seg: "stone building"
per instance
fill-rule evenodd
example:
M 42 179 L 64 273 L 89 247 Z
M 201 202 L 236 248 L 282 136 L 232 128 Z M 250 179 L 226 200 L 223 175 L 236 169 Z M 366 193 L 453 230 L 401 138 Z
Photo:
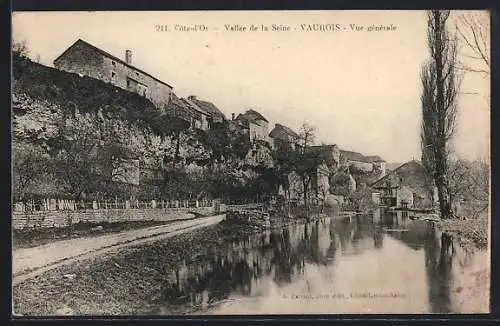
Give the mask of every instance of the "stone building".
M 393 207 L 402 207 L 429 208 L 433 206 L 437 199 L 435 187 L 432 179 L 422 164 L 416 161 L 410 161 L 391 171 L 385 176 L 371 184 L 371 188 L 377 193 L 374 197 L 379 197 L 382 205 Z
M 269 142 L 268 129 L 268 120 L 258 112 L 252 109 L 250 109 L 245 112 L 246 113 L 240 114 L 235 118 L 233 113 L 233 123 L 246 132 L 252 142 L 256 141 Z
M 177 117 L 185 121 L 187 125 L 191 128 L 195 129 L 206 130 L 210 128 L 211 115 L 188 99 L 180 98 L 173 94 L 171 102 L 170 102 L 167 107 L 166 113 Z
M 299 135 L 294 131 L 290 128 L 276 122 L 274 129 L 269 133 L 270 142 L 273 149 L 277 149 L 281 146 L 290 146 L 291 149 L 295 149 L 297 143 L 299 139 Z
M 173 93 L 173 87 L 163 81 L 140 69 L 132 65 L 132 50 L 126 50 L 124 59 L 119 58 L 81 39 L 78 39 L 60 55 L 53 62 L 55 67 L 61 70 L 86 76 L 104 81 L 126 90 L 137 93 L 147 98 L 157 107 L 164 111 L 171 100 Z
M 214 123 L 220 123 L 227 120 L 222 111 L 214 104 L 211 102 L 198 99 L 195 95 L 191 95 L 186 99 L 184 99 L 187 103 L 198 111 L 203 112 L 208 116 L 208 122 L 209 128 Z
M 364 172 L 374 172 L 374 171 L 378 172 L 382 175 L 385 175 L 386 171 L 386 163 L 381 157 L 377 156 L 366 156 L 360 153 L 346 150 L 342 150 L 340 151 L 342 158 L 348 166 L 356 168 Z

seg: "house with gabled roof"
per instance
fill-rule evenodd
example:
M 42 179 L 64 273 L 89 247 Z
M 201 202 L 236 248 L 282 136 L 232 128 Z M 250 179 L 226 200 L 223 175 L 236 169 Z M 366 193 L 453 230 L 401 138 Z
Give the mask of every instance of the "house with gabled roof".
M 198 99 L 195 95 L 190 95 L 186 100 L 189 104 L 198 110 L 203 112 L 210 117 L 210 123 L 218 123 L 222 122 L 226 120 L 226 118 L 222 111 L 214 104 L 208 101 Z
M 352 166 L 356 168 L 365 172 L 371 172 L 375 170 L 380 171 L 382 175 L 385 175 L 386 167 L 386 162 L 379 156 L 366 156 L 362 154 L 357 152 L 344 150 L 340 150 L 341 159 L 344 161 L 347 166 Z
M 281 124 L 276 123 L 274 129 L 269 133 L 269 137 L 272 148 L 275 149 L 279 148 L 281 146 L 290 146 L 293 150 L 299 139 L 299 135 L 294 131 L 290 128 Z
M 206 130 L 209 128 L 209 124 L 210 116 L 207 112 L 192 104 L 192 102 L 186 99 L 177 97 L 174 93 L 171 102 L 167 106 L 165 113 L 179 118 L 185 121 L 187 125 L 191 128 L 195 129 Z
M 268 130 L 268 126 L 269 122 L 263 115 L 253 109 L 248 109 L 245 113 L 239 114 L 235 119 L 233 115 L 232 123 L 249 135 L 251 141 L 254 142 L 256 141 L 269 142 Z
M 420 208 L 431 208 L 437 199 L 436 190 L 432 178 L 423 165 L 419 162 L 413 160 L 403 164 L 383 177 L 372 183 L 370 186 L 378 196 L 381 204 L 390 207 L 396 207 L 409 208 L 413 207 Z
M 167 83 L 140 69 L 132 65 L 132 51 L 127 49 L 123 60 L 79 38 L 53 61 L 55 68 L 68 72 L 97 79 L 109 83 L 126 90 L 137 93 L 147 98 L 159 109 L 164 110 L 171 100 L 173 93 L 173 87 Z

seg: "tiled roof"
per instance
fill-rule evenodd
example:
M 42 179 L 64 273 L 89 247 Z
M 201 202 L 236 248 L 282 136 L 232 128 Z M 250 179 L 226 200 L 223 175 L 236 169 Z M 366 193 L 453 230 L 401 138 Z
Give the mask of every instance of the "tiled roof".
M 413 191 L 419 195 L 424 196 L 428 195 L 432 188 L 433 182 L 431 177 L 423 165 L 418 162 L 413 160 L 403 164 L 396 169 L 390 172 L 385 176 L 372 183 L 371 187 L 375 188 L 398 187 L 404 185 L 409 186 Z
M 236 117 L 236 120 L 239 120 L 247 124 L 251 122 L 253 123 L 259 120 L 261 120 L 267 122 L 268 122 L 268 120 L 258 112 L 252 109 L 250 109 L 245 112 L 246 113 L 240 114 Z
M 181 98 L 180 100 L 187 106 L 200 113 L 206 115 L 210 115 L 210 113 L 209 113 L 204 110 L 198 105 L 194 102 L 190 100 L 185 98 Z
M 370 162 L 384 162 L 386 161 L 379 156 L 375 155 L 376 156 L 365 156 L 366 159 Z
M 356 152 L 344 150 L 341 150 L 340 152 L 342 156 L 348 160 L 353 161 L 369 163 L 380 162 L 384 162 L 384 160 L 379 156 L 364 156 L 363 154 Z
M 282 140 L 289 140 L 290 136 L 292 138 L 299 138 L 299 135 L 294 131 L 288 127 L 285 126 L 280 124 L 276 123 L 274 129 L 269 133 L 269 137 Z
M 353 161 L 365 162 L 366 160 L 364 156 L 360 153 L 351 151 L 341 150 L 340 151 L 341 156 L 342 156 L 348 160 Z
M 141 73 L 153 79 L 158 82 L 163 84 L 169 87 L 169 88 L 173 88 L 172 86 L 159 79 L 144 71 L 138 68 L 111 54 L 81 39 L 79 39 L 75 42 L 69 47 L 60 55 L 54 60 L 54 62 L 56 61 L 64 55 L 74 46 L 79 43 L 84 45 L 105 56 L 124 65 Z
M 187 100 L 190 103 L 195 105 L 193 106 L 196 106 L 201 110 L 212 116 L 220 117 L 221 118 L 225 119 L 225 116 L 222 111 L 218 108 L 212 103 L 207 101 L 200 100 L 193 96 L 189 96 Z

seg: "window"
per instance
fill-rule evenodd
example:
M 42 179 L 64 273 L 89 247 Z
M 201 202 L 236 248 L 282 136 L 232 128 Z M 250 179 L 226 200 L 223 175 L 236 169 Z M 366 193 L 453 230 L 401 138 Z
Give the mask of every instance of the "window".
M 113 71 L 111 71 L 111 80 L 114 81 L 115 79 L 116 73 Z
M 111 61 L 112 65 L 112 66 L 116 66 L 116 62 L 115 61 Z

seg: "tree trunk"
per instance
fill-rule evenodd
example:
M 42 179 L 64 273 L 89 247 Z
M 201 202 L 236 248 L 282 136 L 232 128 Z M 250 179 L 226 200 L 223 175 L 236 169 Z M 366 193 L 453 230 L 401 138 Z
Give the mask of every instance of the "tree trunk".
M 181 134 L 179 131 L 177 134 L 175 154 L 174 157 L 174 167 L 177 164 L 180 151 L 180 138 Z
M 307 203 L 308 205 L 307 196 L 307 182 L 305 178 L 302 179 L 303 187 L 303 194 L 304 206 L 307 212 Z
M 437 144 L 435 154 L 436 174 L 435 178 L 438 192 L 440 206 L 441 218 L 446 219 L 452 217 L 451 207 L 449 199 L 448 183 L 446 178 L 447 166 L 445 132 L 445 122 L 446 112 L 444 97 L 444 85 L 445 81 L 443 78 L 444 63 L 443 50 L 445 40 L 442 39 L 441 19 L 439 10 L 434 16 L 435 26 L 435 56 L 434 60 L 436 65 L 436 112 L 438 116 L 436 118 L 438 126 L 437 135 L 438 139 L 436 140 Z

